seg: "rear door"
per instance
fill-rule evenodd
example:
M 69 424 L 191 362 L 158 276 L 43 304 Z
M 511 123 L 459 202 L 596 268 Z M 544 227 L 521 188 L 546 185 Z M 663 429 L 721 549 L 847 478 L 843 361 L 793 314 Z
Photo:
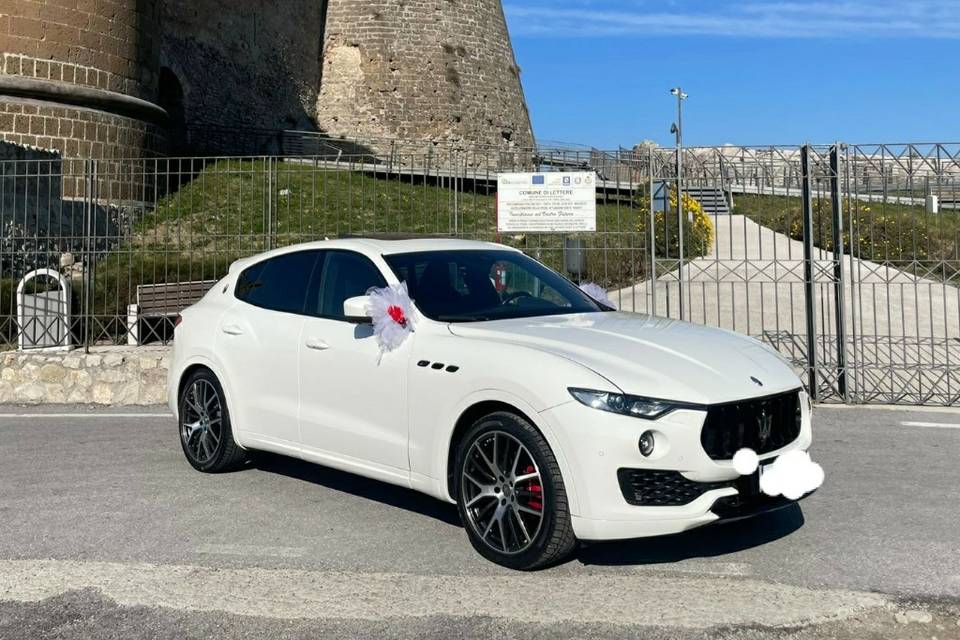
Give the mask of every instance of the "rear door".
M 386 286 L 386 281 L 379 269 L 368 257 L 353 251 L 327 251 L 318 285 L 312 292 L 307 311 L 314 316 L 307 319 L 302 332 L 300 367 L 301 373 L 301 434 L 305 457 L 343 468 L 363 470 L 382 479 L 395 480 L 408 477 L 407 365 L 410 355 L 410 339 L 399 349 L 381 357 L 371 325 L 350 323 L 344 316 L 343 303 L 347 298 L 365 295 L 370 288 Z
M 237 300 L 221 317 L 216 335 L 217 352 L 225 365 L 226 375 L 232 393 L 230 406 L 234 428 L 241 432 L 241 440 L 254 439 L 280 452 L 295 453 L 299 451 L 298 405 L 299 401 L 298 352 L 301 331 L 305 320 L 304 307 L 315 267 L 322 255 L 321 251 L 302 251 L 281 255 L 250 266 L 239 275 L 234 293 Z

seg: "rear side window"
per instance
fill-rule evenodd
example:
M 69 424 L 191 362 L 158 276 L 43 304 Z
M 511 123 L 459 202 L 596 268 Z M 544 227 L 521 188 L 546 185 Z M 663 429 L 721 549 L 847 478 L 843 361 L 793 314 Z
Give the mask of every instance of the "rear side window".
M 303 313 L 308 291 L 315 267 L 321 252 L 315 251 L 302 251 L 279 256 L 256 264 L 243 271 L 238 279 L 234 295 L 239 299 L 250 304 L 267 309 L 290 313 Z

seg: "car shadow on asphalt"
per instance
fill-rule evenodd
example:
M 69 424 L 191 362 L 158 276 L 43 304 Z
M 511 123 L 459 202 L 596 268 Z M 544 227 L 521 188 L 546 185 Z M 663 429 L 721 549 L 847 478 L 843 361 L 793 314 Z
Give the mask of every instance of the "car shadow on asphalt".
M 580 546 L 576 559 L 584 565 L 641 565 L 671 563 L 689 559 L 716 557 L 760 546 L 787 536 L 801 528 L 805 521 L 801 507 L 796 503 L 782 509 L 743 520 L 711 525 L 672 535 L 611 542 L 599 542 Z
M 446 503 L 416 491 L 300 460 L 283 456 L 258 452 L 249 466 L 265 472 L 277 474 L 317 485 L 423 515 L 457 527 L 462 526 L 458 511 L 454 505 Z

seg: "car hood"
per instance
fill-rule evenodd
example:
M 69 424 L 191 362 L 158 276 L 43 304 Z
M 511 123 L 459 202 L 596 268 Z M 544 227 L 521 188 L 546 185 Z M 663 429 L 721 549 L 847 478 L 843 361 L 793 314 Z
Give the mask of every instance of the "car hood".
M 579 363 L 606 378 L 624 392 L 649 397 L 705 404 L 710 404 L 763 396 L 800 388 L 801 382 L 790 366 L 773 351 L 754 339 L 728 331 L 660 317 L 622 312 L 609 312 L 529 318 L 449 325 L 453 334 L 464 338 L 511 343 L 548 352 Z

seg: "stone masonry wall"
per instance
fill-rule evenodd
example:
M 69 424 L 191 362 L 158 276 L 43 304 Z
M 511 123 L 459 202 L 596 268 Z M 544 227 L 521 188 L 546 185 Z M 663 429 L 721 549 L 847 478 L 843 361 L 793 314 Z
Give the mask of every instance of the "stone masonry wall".
M 320 70 L 320 47 L 323 31 L 323 0 L 285 0 L 279 3 L 269 0 L 164 0 L 162 13 L 161 66 L 171 70 L 182 86 L 185 124 L 191 127 L 223 126 L 274 129 L 313 129 Z
M 137 157 L 163 150 L 161 128 L 134 117 L 122 116 L 117 105 L 105 108 L 82 91 L 91 91 L 107 103 L 127 97 L 153 102 L 158 97 L 158 0 L 4 0 L 0 5 L 0 80 L 31 83 L 18 89 L 27 93 L 0 95 L 0 140 L 57 151 L 65 158 L 108 158 Z
M 123 348 L 100 348 L 87 355 L 80 350 L 64 353 L 40 352 L 0 352 L 0 403 L 62 404 L 66 403 L 116 405 L 153 405 L 166 403 L 166 378 L 169 365 L 169 348 L 153 347 Z
M 153 101 L 157 83 L 158 44 L 156 39 L 158 6 L 156 0 L 5 0 L 0 6 L 0 55 L 3 59 L 3 73 L 7 74 L 107 90 Z
M 532 147 L 533 137 L 520 80 L 500 0 L 329 0 L 328 5 L 321 85 L 317 108 L 317 121 L 320 128 L 335 135 L 463 142 L 500 147 Z
M 135 119 L 91 109 L 32 100 L 12 98 L 0 98 L 0 133 L 5 140 L 12 143 L 56 152 L 64 158 L 115 159 L 140 157 L 145 154 L 151 155 L 165 144 L 162 130 L 157 126 Z M 67 169 L 67 173 L 79 173 L 79 163 L 74 170 Z
M 500 0 L 200 0 L 1 0 L 0 11 L 0 139 L 59 151 L 65 159 L 135 157 L 157 153 L 203 152 L 206 142 L 258 134 L 252 130 L 311 129 L 353 139 L 394 138 L 508 147 L 531 147 L 532 130 Z

